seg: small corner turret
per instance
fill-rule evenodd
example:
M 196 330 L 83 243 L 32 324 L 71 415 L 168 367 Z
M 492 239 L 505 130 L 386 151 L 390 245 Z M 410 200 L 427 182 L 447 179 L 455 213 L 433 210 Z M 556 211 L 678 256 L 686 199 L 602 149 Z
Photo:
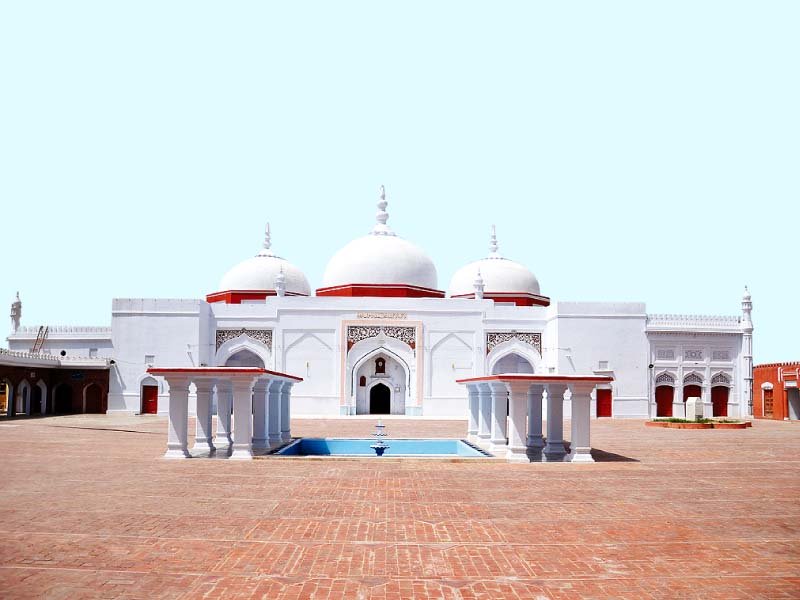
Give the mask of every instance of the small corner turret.
M 10 315 L 11 321 L 11 330 L 12 334 L 16 333 L 19 329 L 20 325 L 22 310 L 22 304 L 19 295 L 19 291 L 16 294 L 15 300 L 12 302 Z

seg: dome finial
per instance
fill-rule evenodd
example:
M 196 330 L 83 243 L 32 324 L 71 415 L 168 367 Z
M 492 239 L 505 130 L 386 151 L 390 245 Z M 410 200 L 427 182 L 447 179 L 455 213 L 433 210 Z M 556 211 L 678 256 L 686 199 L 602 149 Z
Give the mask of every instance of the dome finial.
M 371 232 L 376 235 L 395 235 L 388 225 L 386 224 L 389 216 L 386 210 L 388 203 L 386 199 L 386 193 L 384 185 L 380 186 L 379 200 L 377 204 L 378 210 L 376 214 L 376 224 Z
M 491 227 L 491 231 L 489 249 L 489 258 L 500 258 L 500 255 L 498 251 L 498 247 L 499 247 L 496 234 L 496 228 L 494 224 Z
M 262 248 L 256 256 L 275 256 L 273 251 L 271 249 L 271 228 L 269 222 L 267 222 L 265 228 L 264 243 L 263 241 Z

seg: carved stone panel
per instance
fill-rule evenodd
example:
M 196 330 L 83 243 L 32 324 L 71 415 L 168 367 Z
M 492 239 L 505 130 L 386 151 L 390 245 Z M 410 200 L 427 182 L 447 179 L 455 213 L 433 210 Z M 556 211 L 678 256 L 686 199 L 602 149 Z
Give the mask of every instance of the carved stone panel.
M 217 351 L 225 342 L 236 338 L 241 335 L 245 335 L 266 345 L 269 350 L 272 351 L 272 330 L 266 329 L 252 329 L 242 328 L 240 329 L 218 329 L 216 332 L 216 347 Z
M 541 343 L 541 333 L 535 332 L 490 332 L 486 334 L 486 352 L 487 354 L 498 345 L 504 342 L 516 339 L 521 342 L 528 344 L 534 347 L 540 355 L 542 354 Z
M 347 326 L 347 343 L 348 351 L 358 342 L 369 338 L 378 337 L 381 333 L 387 337 L 396 339 L 408 345 L 411 349 L 415 349 L 416 337 L 416 327 L 370 325 L 368 326 Z

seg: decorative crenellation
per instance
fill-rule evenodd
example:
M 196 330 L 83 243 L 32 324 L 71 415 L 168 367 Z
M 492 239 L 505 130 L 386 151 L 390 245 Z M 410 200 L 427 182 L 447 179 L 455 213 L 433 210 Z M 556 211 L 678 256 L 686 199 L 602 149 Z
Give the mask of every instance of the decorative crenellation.
M 240 329 L 218 329 L 216 332 L 216 348 L 217 350 L 226 342 L 242 335 L 244 335 L 262 343 L 271 351 L 272 349 L 272 329 L 254 329 L 242 328 Z
M 387 337 L 396 339 L 408 345 L 411 349 L 415 349 L 416 341 L 416 328 L 407 326 L 394 326 L 372 325 L 359 326 L 348 326 L 347 331 L 347 340 L 348 350 L 355 344 L 363 340 L 370 338 L 377 337 L 382 333 Z
M 653 328 L 668 327 L 693 329 L 698 328 L 721 329 L 738 329 L 740 325 L 741 317 L 737 316 L 717 315 L 693 315 L 671 314 L 652 314 L 647 316 L 647 328 Z
M 48 326 L 49 335 L 56 334 L 112 334 L 112 327 L 94 326 L 75 326 L 52 325 Z M 37 335 L 41 326 L 21 326 L 16 333 L 20 334 L 26 334 Z
M 28 359 L 45 360 L 55 362 L 59 362 L 59 357 L 42 353 L 34 353 L 18 351 L 12 351 L 4 348 L 0 348 L 0 355 L 19 358 Z
M 537 332 L 490 332 L 486 334 L 486 354 L 490 352 L 498 345 L 504 342 L 516 339 L 521 342 L 528 344 L 534 347 L 540 355 L 542 354 L 541 343 L 541 333 Z

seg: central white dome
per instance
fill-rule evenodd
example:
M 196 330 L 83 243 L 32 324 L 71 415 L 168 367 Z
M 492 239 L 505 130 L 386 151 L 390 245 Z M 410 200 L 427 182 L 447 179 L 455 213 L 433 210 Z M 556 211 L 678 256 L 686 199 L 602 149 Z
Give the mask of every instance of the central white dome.
M 405 285 L 433 289 L 437 289 L 438 277 L 434 263 L 419 247 L 395 235 L 369 235 L 351 241 L 332 257 L 324 271 L 322 287 L 332 287 L 355 284 L 378 285 Z
M 397 236 L 386 224 L 388 216 L 385 210 L 387 204 L 383 187 L 381 187 L 381 194 L 376 217 L 377 222 L 370 234 L 352 241 L 336 253 L 330 260 L 323 275 L 322 288 L 359 285 L 409 286 L 436 290 L 438 282 L 437 270 L 433 262 L 424 251 L 412 243 Z

